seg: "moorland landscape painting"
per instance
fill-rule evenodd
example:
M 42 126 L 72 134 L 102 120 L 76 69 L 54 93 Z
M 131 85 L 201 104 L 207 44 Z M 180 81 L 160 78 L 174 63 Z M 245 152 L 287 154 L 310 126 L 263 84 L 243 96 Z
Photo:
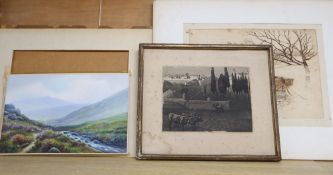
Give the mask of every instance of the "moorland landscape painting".
M 109 73 L 107 74 L 34 74 L 10 75 L 8 79 L 3 115 L 0 144 L 0 153 L 70 153 L 74 154 L 91 153 L 118 153 L 122 154 L 127 152 L 127 129 L 128 107 L 128 74 L 121 74 Z

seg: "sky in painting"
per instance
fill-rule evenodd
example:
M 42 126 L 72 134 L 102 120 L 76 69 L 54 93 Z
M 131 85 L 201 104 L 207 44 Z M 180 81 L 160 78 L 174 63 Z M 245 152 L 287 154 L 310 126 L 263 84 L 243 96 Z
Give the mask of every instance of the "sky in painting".
M 7 84 L 6 103 L 12 103 L 16 101 L 27 100 L 31 99 L 31 98 L 48 97 L 56 98 L 65 101 L 75 104 L 90 104 L 96 102 L 113 95 L 122 90 L 128 88 L 128 74 L 111 74 L 104 73 L 106 74 L 36 74 L 12 75 L 10 76 Z
M 167 66 L 163 67 L 163 76 L 170 74 L 183 74 L 187 73 L 192 74 L 199 74 L 207 76 L 211 76 L 211 67 L 201 66 L 194 67 L 192 66 Z M 227 67 L 228 72 L 229 74 L 234 73 L 243 73 L 241 72 L 247 73 L 249 72 L 249 68 L 247 67 Z M 224 74 L 224 68 L 226 67 L 214 67 L 214 72 L 217 77 L 221 74 Z

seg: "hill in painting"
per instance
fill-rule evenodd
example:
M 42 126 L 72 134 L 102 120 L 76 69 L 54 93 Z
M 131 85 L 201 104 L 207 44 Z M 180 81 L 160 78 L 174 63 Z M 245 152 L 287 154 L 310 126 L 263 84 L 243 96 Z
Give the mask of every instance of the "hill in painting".
M 12 102 L 15 106 L 21 110 L 28 117 L 34 120 L 40 121 L 42 122 L 62 117 L 73 111 L 78 109 L 84 106 L 83 104 L 73 104 L 69 102 L 59 99 L 51 97 L 38 97 L 40 98 L 35 98 L 31 99 L 16 101 Z
M 54 120 L 62 117 L 84 106 L 85 105 L 77 104 L 73 104 L 71 105 L 61 106 L 57 107 L 47 108 L 39 110 L 37 110 L 29 111 L 25 112 L 28 117 L 33 116 L 34 119 L 39 121 L 45 123 L 50 120 Z
M 128 89 L 125 89 L 121 91 L 110 97 L 104 99 L 96 103 L 89 105 L 88 105 L 66 115 L 66 116 L 56 120 L 52 120 L 48 122 L 46 122 L 50 125 L 55 126 L 62 126 L 79 125 L 87 122 L 94 121 L 106 118 L 120 114 L 129 112 L 128 111 Z
M 52 97 L 46 96 L 43 97 L 33 98 L 24 99 L 16 101 L 10 102 L 13 104 L 15 104 L 15 106 L 24 112 L 27 112 L 24 110 L 38 110 L 46 108 L 56 107 L 69 105 L 72 104 L 68 102 L 63 100 Z

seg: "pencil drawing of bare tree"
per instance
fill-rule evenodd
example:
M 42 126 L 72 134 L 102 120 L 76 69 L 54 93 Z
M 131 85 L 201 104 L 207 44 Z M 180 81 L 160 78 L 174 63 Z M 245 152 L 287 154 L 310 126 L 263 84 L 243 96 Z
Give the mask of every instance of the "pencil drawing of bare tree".
M 257 32 L 250 32 L 249 34 L 259 40 L 263 44 L 269 44 L 273 46 L 274 60 L 278 63 L 283 63 L 289 65 L 300 65 L 304 66 L 306 72 L 308 75 L 310 71 L 308 65 L 308 61 L 316 56 L 317 54 L 316 48 L 312 45 L 312 38 L 310 34 L 303 30 L 264 30 Z

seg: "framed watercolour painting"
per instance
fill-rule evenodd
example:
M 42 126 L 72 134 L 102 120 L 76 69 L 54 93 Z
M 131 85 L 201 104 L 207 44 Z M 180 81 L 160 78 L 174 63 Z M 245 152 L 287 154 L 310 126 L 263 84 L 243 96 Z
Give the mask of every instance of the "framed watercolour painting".
M 23 154 L 27 155 L 42 154 L 127 154 L 127 148 L 128 91 L 128 73 L 102 73 L 94 74 L 82 73 L 80 74 L 13 74 L 9 76 L 8 80 L 3 113 L 3 121 L 1 127 L 0 154 Z
M 166 44 L 140 44 L 139 81 L 137 143 L 137 159 L 171 159 L 194 160 L 243 160 L 276 161 L 281 159 L 280 152 L 279 137 L 273 76 L 274 72 L 272 56 L 272 47 L 265 45 L 260 46 L 234 45 L 188 45 Z

